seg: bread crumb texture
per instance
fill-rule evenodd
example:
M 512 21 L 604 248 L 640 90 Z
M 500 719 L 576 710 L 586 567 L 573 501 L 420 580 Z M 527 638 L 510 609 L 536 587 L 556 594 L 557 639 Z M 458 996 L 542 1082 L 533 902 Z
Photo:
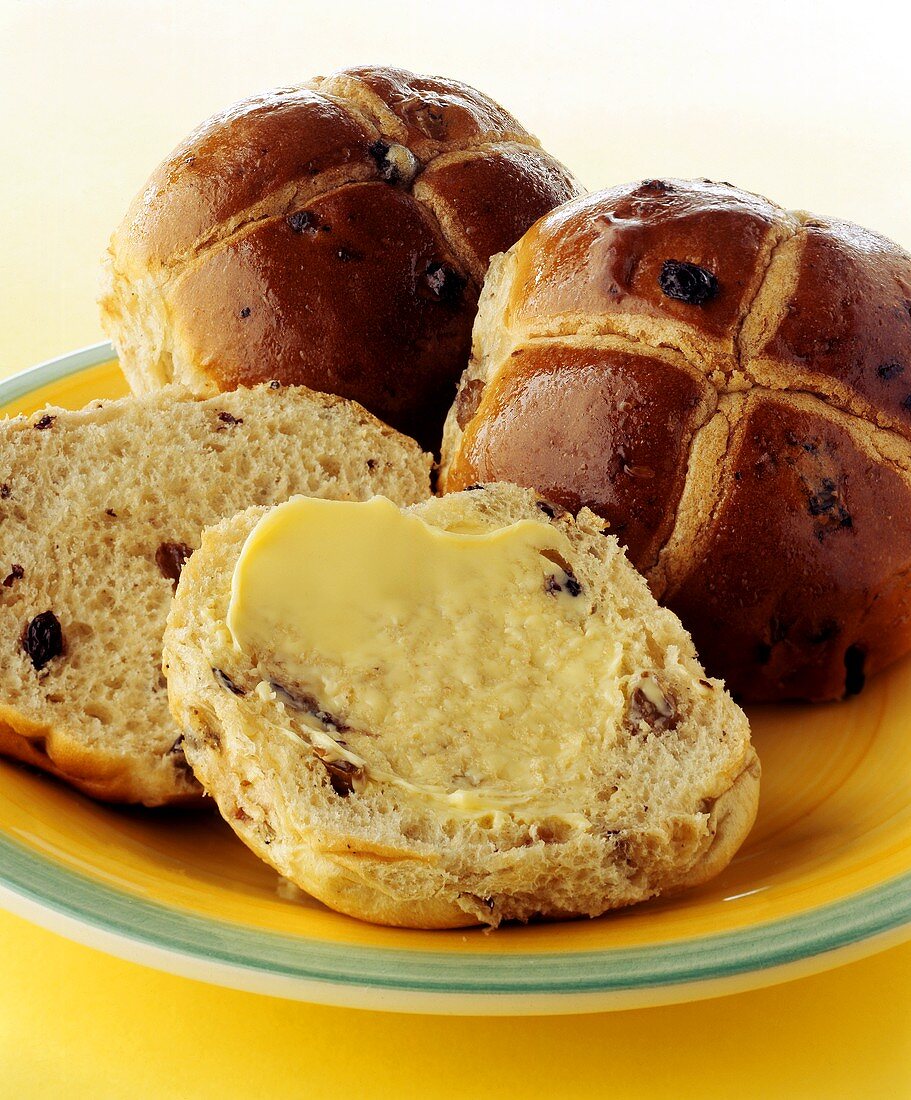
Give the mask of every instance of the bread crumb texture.
M 429 928 L 603 913 L 709 877 L 725 866 L 753 823 L 760 773 L 745 717 L 718 681 L 706 679 L 688 636 L 672 613 L 659 607 L 600 518 L 585 509 L 576 517 L 513 485 L 492 485 L 415 505 L 409 512 L 433 527 L 456 532 L 497 531 L 522 520 L 560 536 L 560 555 L 547 548 L 526 571 L 514 567 L 505 591 L 488 592 L 486 603 L 460 603 L 458 590 L 438 607 L 441 621 L 430 630 L 431 614 L 385 626 L 383 661 L 359 668 L 315 647 L 300 654 L 292 667 L 267 645 L 239 652 L 226 625 L 234 570 L 245 541 L 265 512 L 256 508 L 209 529 L 184 571 L 164 639 L 171 705 L 193 771 L 243 841 L 287 878 L 335 909 L 380 923 Z
M 179 732 L 168 714 L 166 684 L 161 665 L 161 638 L 177 578 L 199 542 L 203 527 L 249 506 L 276 503 L 296 493 L 352 499 L 383 493 L 404 504 L 423 499 L 429 491 L 429 456 L 354 404 L 299 388 L 263 386 L 201 401 L 174 385 L 147 397 L 95 403 L 79 412 L 50 408 L 32 416 L 0 421 L 0 528 L 3 532 L 0 583 L 0 751 L 47 770 L 98 798 L 154 805 L 202 796 L 183 757 Z

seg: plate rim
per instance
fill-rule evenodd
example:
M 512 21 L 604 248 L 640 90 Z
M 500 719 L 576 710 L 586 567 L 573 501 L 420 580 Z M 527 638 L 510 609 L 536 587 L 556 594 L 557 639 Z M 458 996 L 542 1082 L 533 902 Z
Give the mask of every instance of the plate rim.
M 777 920 L 755 923 L 732 931 L 637 947 L 589 951 L 556 951 L 500 955 L 463 951 L 436 952 L 323 941 L 223 922 L 113 888 L 0 834 L 0 905 L 65 935 L 124 957 L 196 978 L 247 989 L 327 1003 L 411 1011 L 523 1012 L 582 1011 L 693 999 L 784 980 L 794 968 L 813 971 L 840 964 L 846 952 L 856 957 L 911 938 L 911 872 L 905 872 L 844 898 Z M 40 388 L 115 358 L 112 344 L 103 341 L 45 361 L 0 382 L 0 409 Z

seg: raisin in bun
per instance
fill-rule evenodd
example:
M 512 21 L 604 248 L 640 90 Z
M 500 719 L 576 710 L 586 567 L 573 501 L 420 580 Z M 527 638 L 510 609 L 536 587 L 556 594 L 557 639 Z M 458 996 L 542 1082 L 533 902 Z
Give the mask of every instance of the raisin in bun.
M 134 390 L 142 393 L 174 380 L 206 395 L 274 378 L 355 399 L 383 420 L 438 451 L 443 422 L 468 356 L 478 293 L 491 255 L 506 249 L 541 215 L 580 192 L 574 180 L 506 110 L 466 84 L 390 68 L 362 67 L 244 100 L 201 125 L 155 170 L 110 242 L 101 317 Z
M 746 700 L 833 699 L 859 692 L 866 677 L 911 649 L 911 257 L 892 242 L 849 223 L 784 210 L 761 197 L 711 181 L 652 180 L 583 197 L 546 216 L 491 267 L 475 328 L 473 358 L 448 421 L 443 453 L 446 490 L 500 477 L 533 487 L 572 510 L 585 504 L 606 518 L 659 598 L 680 614 L 709 670 Z

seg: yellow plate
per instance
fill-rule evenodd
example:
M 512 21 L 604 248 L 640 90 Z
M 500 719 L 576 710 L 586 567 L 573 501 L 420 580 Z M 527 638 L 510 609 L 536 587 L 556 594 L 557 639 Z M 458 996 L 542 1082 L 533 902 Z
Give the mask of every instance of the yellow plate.
M 484 931 L 418 932 L 374 927 L 333 913 L 310 899 L 293 897 L 212 813 L 123 811 L 91 802 L 40 774 L 0 761 L 0 902 L 36 922 L 129 959 L 224 985 L 327 1003 L 425 1012 L 492 1013 L 573 1012 L 669 1003 L 764 985 L 832 966 L 911 937 L 911 662 L 905 661 L 872 681 L 861 696 L 843 704 L 754 708 L 750 715 L 764 773 L 759 821 L 727 871 L 707 885 L 673 900 L 657 901 L 595 920 Z M 0 407 L 10 414 L 31 411 L 47 402 L 73 407 L 127 392 L 109 345 L 99 345 L 35 368 L 0 385 Z

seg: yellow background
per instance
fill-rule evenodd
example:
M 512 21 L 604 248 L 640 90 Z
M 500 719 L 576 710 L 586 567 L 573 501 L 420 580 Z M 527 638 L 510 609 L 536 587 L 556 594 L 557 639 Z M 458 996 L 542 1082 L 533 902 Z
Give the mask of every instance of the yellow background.
M 3 118 L 0 200 L 0 375 L 100 338 L 93 300 L 97 260 L 108 233 L 151 167 L 198 120 L 246 93 L 359 61 L 386 61 L 462 77 L 501 99 L 593 188 L 649 174 L 727 178 L 793 206 L 851 217 L 911 245 L 907 180 L 911 174 L 911 87 L 897 5 L 738 4 L 520 4 L 234 3 L 0 2 L 0 106 Z M 0 1097 L 433 1096 L 901 1097 L 911 1095 L 911 944 L 824 975 L 763 991 L 666 1009 L 551 1019 L 485 1020 L 407 1017 L 315 1007 L 212 988 L 117 961 L 0 914 Z

